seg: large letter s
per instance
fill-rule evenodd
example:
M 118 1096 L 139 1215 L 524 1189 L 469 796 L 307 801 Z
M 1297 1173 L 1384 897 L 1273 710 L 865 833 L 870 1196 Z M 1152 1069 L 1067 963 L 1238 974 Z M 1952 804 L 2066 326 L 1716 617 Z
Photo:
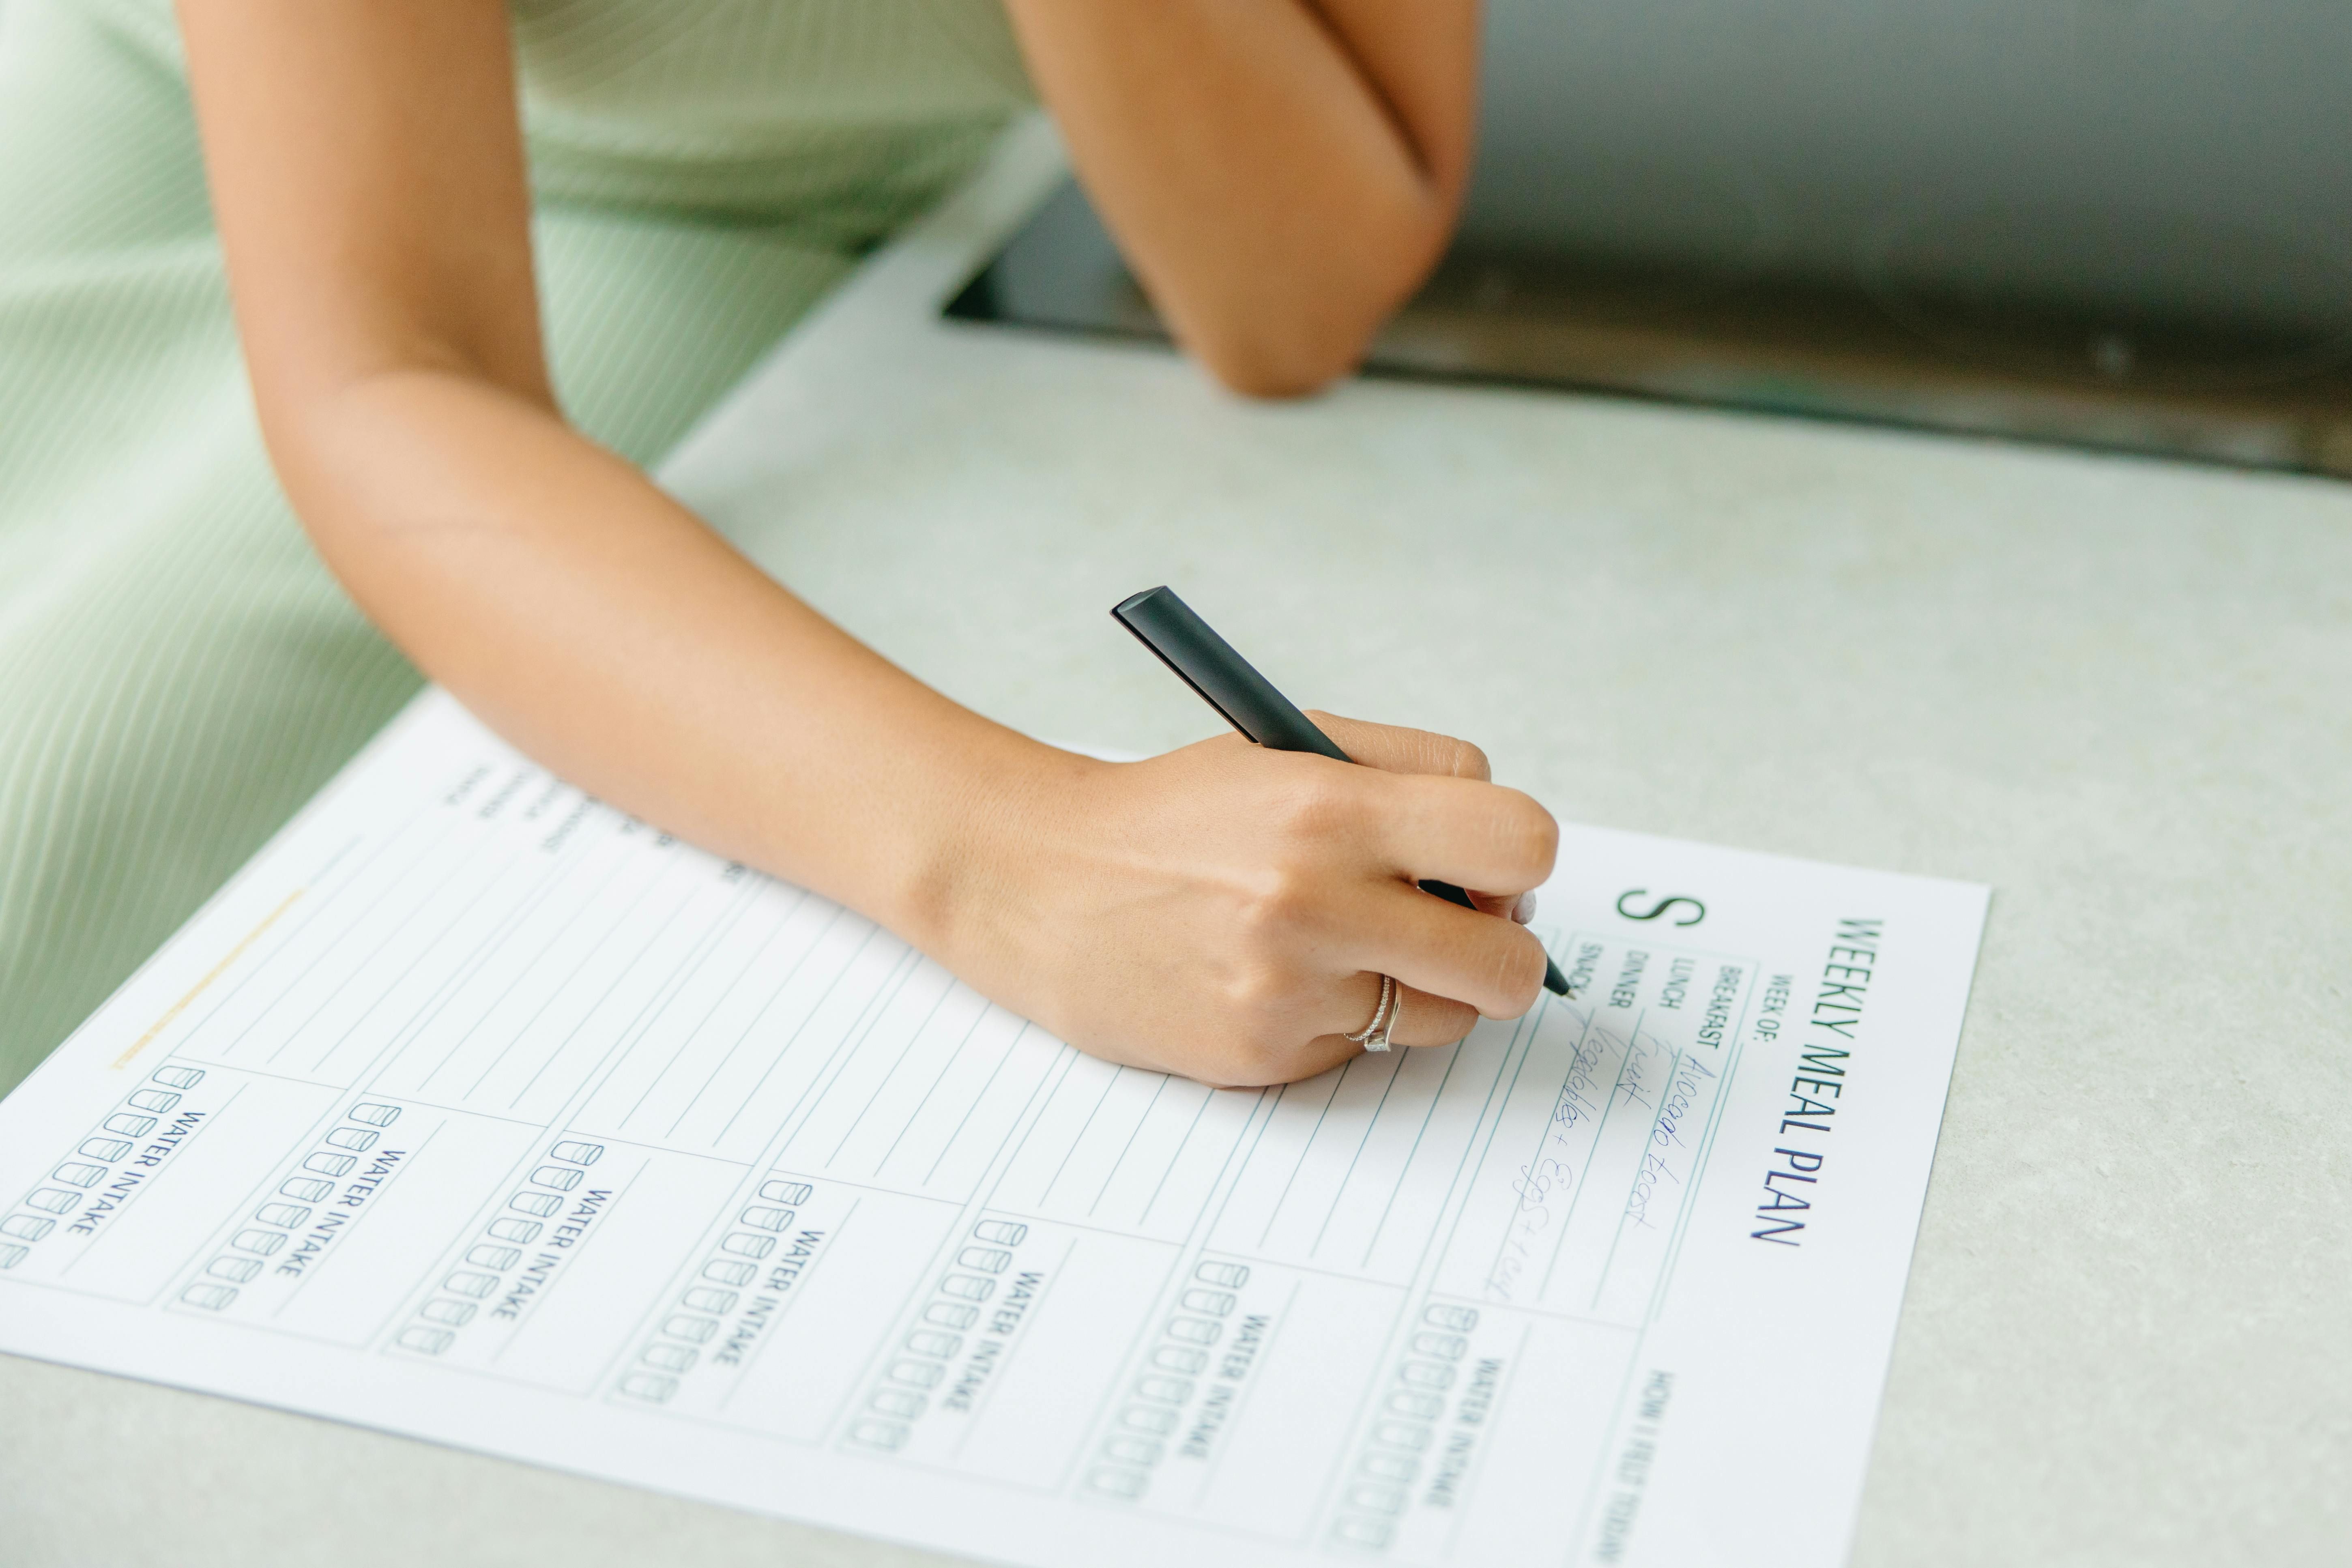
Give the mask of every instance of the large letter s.
M 1616 910 L 1622 917 L 1632 921 L 1645 921 L 1656 920 L 1676 905 L 1687 905 L 1692 911 L 1687 918 L 1678 918 L 1673 922 L 1678 927 L 1695 926 L 1706 917 L 1706 906 L 1697 899 L 1685 895 L 1671 895 L 1659 900 L 1646 912 L 1636 913 L 1626 907 L 1628 900 L 1649 897 L 1647 889 L 1634 889 L 1622 893 L 1615 904 Z

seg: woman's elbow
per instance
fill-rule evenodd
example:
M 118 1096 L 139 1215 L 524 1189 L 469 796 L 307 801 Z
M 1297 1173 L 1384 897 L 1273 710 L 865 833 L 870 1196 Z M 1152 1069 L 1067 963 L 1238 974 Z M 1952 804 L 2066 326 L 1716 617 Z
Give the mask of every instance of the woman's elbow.
M 1199 345 L 1193 353 L 1204 369 L 1226 390 L 1243 397 L 1263 400 L 1290 400 L 1311 396 L 1351 373 L 1360 360 L 1363 344 L 1354 343 L 1325 347 L 1276 344 L 1245 339 Z
M 1400 265 L 1380 268 L 1383 276 L 1319 280 L 1308 286 L 1251 292 L 1177 315 L 1179 340 L 1211 375 L 1231 392 L 1255 399 L 1291 399 L 1311 395 L 1355 372 L 1390 317 L 1421 284 L 1434 259 L 1433 253 L 1398 258 Z
M 1379 324 L 1378 321 L 1341 328 L 1294 321 L 1228 322 L 1186 335 L 1185 347 L 1215 381 L 1234 394 L 1255 399 L 1277 400 L 1308 397 L 1353 372 L 1361 360 Z

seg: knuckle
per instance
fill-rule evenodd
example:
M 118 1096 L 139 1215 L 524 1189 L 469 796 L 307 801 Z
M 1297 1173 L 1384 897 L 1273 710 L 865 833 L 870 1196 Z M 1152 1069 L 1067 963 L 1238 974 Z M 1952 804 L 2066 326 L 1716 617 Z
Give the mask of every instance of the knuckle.
M 1559 826 L 1551 814 L 1531 797 L 1512 790 L 1511 805 L 1502 823 L 1505 846 L 1514 859 L 1532 869 L 1549 869 L 1556 857 L 1559 840 Z
M 1517 1016 L 1532 1005 L 1541 987 L 1546 967 L 1545 953 L 1539 942 L 1531 935 L 1519 931 L 1505 954 L 1497 977 L 1506 997 L 1513 1010 L 1509 1016 Z
M 1237 1048 L 1264 1049 L 1265 1042 L 1261 1036 L 1264 1021 L 1280 1013 L 1291 1000 L 1295 988 L 1285 968 L 1271 963 L 1247 963 L 1236 970 L 1226 985 L 1224 1003 L 1239 1019 L 1239 1032 L 1234 1042 Z
M 1286 845 L 1294 847 L 1317 843 L 1354 826 L 1360 808 L 1360 795 L 1349 780 L 1331 768 L 1318 766 L 1288 783 L 1273 802 L 1273 817 Z
M 1454 776 L 1491 783 L 1490 760 L 1481 748 L 1466 741 L 1449 739 L 1452 752 L 1446 770 Z
M 1533 1004 L 1544 978 L 1545 956 L 1539 942 L 1528 933 L 1515 930 L 1508 938 L 1491 948 L 1484 991 L 1476 1010 L 1486 1016 L 1502 1018 L 1521 1016 Z
M 1269 868 L 1249 882 L 1239 903 L 1236 921 L 1247 947 L 1256 960 L 1244 974 L 1254 974 L 1262 964 L 1261 955 L 1297 939 L 1298 933 L 1308 927 L 1319 901 L 1317 878 L 1304 865 L 1291 862 Z

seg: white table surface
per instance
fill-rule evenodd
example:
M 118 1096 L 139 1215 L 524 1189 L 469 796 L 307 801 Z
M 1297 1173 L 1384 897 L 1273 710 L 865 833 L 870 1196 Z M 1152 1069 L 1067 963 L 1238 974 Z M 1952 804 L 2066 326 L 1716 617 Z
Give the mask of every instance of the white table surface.
M 1055 176 L 1051 141 L 1033 127 L 972 190 L 874 262 L 753 376 L 665 470 L 667 481 L 829 614 L 953 696 L 1030 732 L 1158 750 L 1215 726 L 1104 614 L 1134 588 L 1171 582 L 1303 702 L 1466 734 L 1564 817 L 1990 884 L 1997 888 L 1887 1390 L 1853 1562 L 1859 1565 L 2343 1563 L 2352 1550 L 2352 487 L 2326 482 L 1548 393 L 1365 383 L 1293 406 L 1236 403 L 1167 353 L 940 322 L 935 310 Z M 0 1357 L 0 1565 L 107 1568 L 166 1552 L 178 1568 L 804 1563 L 907 1568 L 929 1555 L 221 1400 Z M 1815 1528 L 1803 1495 L 1756 1529 Z

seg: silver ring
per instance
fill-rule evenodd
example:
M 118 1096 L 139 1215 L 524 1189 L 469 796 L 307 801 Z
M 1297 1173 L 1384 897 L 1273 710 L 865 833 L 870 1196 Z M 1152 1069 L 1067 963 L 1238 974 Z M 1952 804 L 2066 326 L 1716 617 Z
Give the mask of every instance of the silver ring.
M 1360 1045 L 1368 1052 L 1385 1052 L 1391 1049 L 1390 1036 L 1399 1011 L 1397 985 L 1393 978 L 1383 973 L 1380 998 L 1371 1020 L 1361 1031 L 1342 1036 L 1349 1042 Z
M 1364 1047 L 1369 1052 L 1388 1052 L 1391 1048 L 1392 1032 L 1402 1018 L 1402 989 L 1398 987 L 1393 1005 L 1390 1009 L 1388 1016 L 1364 1041 Z

